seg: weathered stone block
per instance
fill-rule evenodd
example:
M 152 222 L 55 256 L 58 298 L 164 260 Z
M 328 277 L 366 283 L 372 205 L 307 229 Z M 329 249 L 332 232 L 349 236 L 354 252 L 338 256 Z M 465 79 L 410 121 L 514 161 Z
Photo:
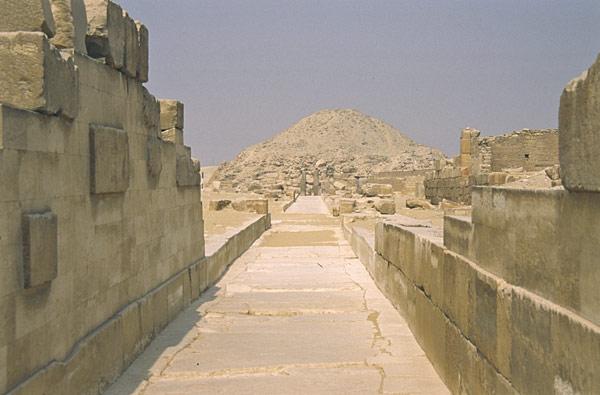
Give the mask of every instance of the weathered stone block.
M 110 0 L 84 0 L 86 6 L 88 21 L 88 26 L 86 40 L 87 51 L 89 55 L 94 58 L 106 58 L 106 62 L 117 69 L 122 69 L 125 64 L 125 46 L 126 32 L 122 8 Z
M 87 30 L 87 14 L 83 0 L 51 0 L 52 4 L 52 11 L 56 24 L 56 33 L 50 41 L 56 47 L 62 49 L 72 49 L 79 53 L 87 54 L 85 39 Z
M 565 87 L 560 100 L 559 121 L 559 153 L 562 177 L 565 188 L 572 191 L 589 191 L 600 192 L 600 147 L 600 56 L 593 65 L 579 77 L 573 80 Z
M 473 277 L 473 298 L 470 302 L 473 304 L 471 312 L 472 315 L 469 321 L 471 325 L 469 336 L 471 340 L 477 347 L 489 360 L 496 361 L 497 327 L 497 284 L 492 277 L 486 275 L 480 272 L 476 272 Z
M 57 117 L 47 117 L 46 115 L 35 112 L 13 108 L 6 105 L 0 105 L 0 149 L 13 149 L 23 151 L 33 151 L 57 153 L 63 153 L 65 149 L 64 135 L 70 130 L 73 122 Z M 16 174 L 20 171 L 15 168 L 13 172 Z
M 201 177 L 199 171 L 197 171 L 195 166 L 191 158 L 190 148 L 185 146 L 178 149 L 176 160 L 176 178 L 177 186 L 181 187 L 194 186 L 199 186 Z
M 49 211 L 42 213 L 29 213 L 23 215 L 23 275 L 24 287 L 27 289 L 43 285 L 55 279 L 58 272 L 57 266 L 58 260 L 58 234 L 57 219 L 56 215 Z
M 138 58 L 136 72 L 136 76 L 139 81 L 143 82 L 147 82 L 149 79 L 149 32 L 145 25 L 141 23 L 136 21 L 137 32 L 138 38 Z
M 128 136 L 123 130 L 97 125 L 90 125 L 90 162 L 91 192 L 97 194 L 122 192 L 126 191 L 129 185 L 129 155 Z
M 232 204 L 233 209 L 239 211 L 244 211 L 251 212 L 259 214 L 268 214 L 268 199 L 247 199 L 245 200 L 241 200 L 233 201 Z
M 172 128 L 167 130 L 163 130 L 161 133 L 161 137 L 164 141 L 168 141 L 178 145 L 182 145 L 184 144 L 183 135 L 183 130 L 176 128 Z
M 444 246 L 455 253 L 462 255 L 470 259 L 473 259 L 473 255 L 471 251 L 472 247 L 473 230 L 473 226 L 470 220 L 470 217 L 452 216 L 444 216 Z
M 137 26 L 133 19 L 124 11 L 123 18 L 125 34 L 125 45 L 124 66 L 123 71 L 128 77 L 136 78 L 137 74 L 137 64 L 139 60 L 139 42 Z
M 0 10 L 0 32 L 43 32 L 49 37 L 54 36 L 56 30 L 54 18 L 49 0 L 3 0 Z
M 385 215 L 391 215 L 395 214 L 396 209 L 394 200 L 392 199 L 382 199 L 375 202 L 375 207 L 378 212 Z
M 339 214 L 351 214 L 353 213 L 356 206 L 356 201 L 353 199 L 340 199 L 339 202 Z
M 143 101 L 143 112 L 144 124 L 151 130 L 150 135 L 154 135 L 161 138 L 160 131 L 160 105 L 158 101 L 143 85 L 140 89 L 142 89 Z
M 460 256 L 447 251 L 444 258 L 443 283 L 444 296 L 443 299 L 444 304 L 442 308 L 447 316 L 460 328 L 463 333 L 470 333 L 471 324 L 470 319 L 472 315 L 473 304 L 474 282 L 475 273 L 465 260 Z
M 158 139 L 154 137 L 148 137 L 147 148 L 147 165 L 148 173 L 153 177 L 158 177 L 162 170 L 162 159 L 161 150 L 162 142 Z
M 368 183 L 363 188 L 363 192 L 366 196 L 371 197 L 377 196 L 384 197 L 391 196 L 393 193 L 393 189 L 392 185 L 388 184 L 384 184 Z
M 161 130 L 166 130 L 174 128 L 180 129 L 182 130 L 184 126 L 184 107 L 183 103 L 175 100 L 160 99 L 160 120 Z
M 557 366 L 556 368 L 559 373 L 555 378 L 555 383 L 560 380 L 561 386 L 566 389 L 571 389 L 571 393 L 593 393 L 600 385 L 600 377 L 597 370 L 600 365 L 600 332 L 597 327 L 591 326 L 586 322 L 571 314 L 565 314 L 558 311 L 551 311 L 552 359 Z
M 210 200 L 209 203 L 209 211 L 220 211 L 231 205 L 231 200 L 223 199 L 219 199 L 221 200 Z
M 33 110 L 51 114 L 60 114 L 68 118 L 74 118 L 78 112 L 78 74 L 72 61 L 63 59 L 59 51 L 51 47 L 44 33 L 31 33 L 20 32 L 16 33 L 0 33 L 0 76 L 0 102 L 19 108 Z

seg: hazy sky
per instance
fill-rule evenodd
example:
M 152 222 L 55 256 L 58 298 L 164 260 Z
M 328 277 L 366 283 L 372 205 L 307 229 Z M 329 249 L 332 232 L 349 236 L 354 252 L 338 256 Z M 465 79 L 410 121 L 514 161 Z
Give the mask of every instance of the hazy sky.
M 185 104 L 185 140 L 204 165 L 231 159 L 245 147 L 270 137 L 307 115 L 324 108 L 354 108 L 388 122 L 418 142 L 440 148 L 448 154 L 457 153 L 459 130 L 466 126 L 478 128 L 485 134 L 496 134 L 516 129 L 556 127 L 559 98 L 565 84 L 591 65 L 600 50 L 600 0 L 529 1 L 525 0 L 425 1 L 364 1 L 180 0 L 116 0 L 136 19 L 143 21 L 150 29 L 150 90 L 156 97 L 181 99 Z

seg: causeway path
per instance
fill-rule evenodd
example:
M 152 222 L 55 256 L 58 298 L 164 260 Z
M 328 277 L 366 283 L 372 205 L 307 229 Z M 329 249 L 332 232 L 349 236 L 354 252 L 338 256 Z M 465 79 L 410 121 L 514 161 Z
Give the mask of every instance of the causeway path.
M 172 322 L 150 345 L 109 390 L 109 394 L 374 394 L 449 394 L 411 333 L 405 321 L 378 289 L 344 238 L 338 220 L 328 215 L 326 206 L 320 197 L 300 197 L 247 252 L 234 263 L 220 281 Z

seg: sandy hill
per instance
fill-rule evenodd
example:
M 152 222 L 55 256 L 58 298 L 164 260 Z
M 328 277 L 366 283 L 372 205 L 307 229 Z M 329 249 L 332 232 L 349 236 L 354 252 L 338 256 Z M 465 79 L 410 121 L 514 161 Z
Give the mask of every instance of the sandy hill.
M 416 143 L 385 122 L 355 110 L 345 109 L 323 110 L 304 118 L 286 130 L 266 141 L 250 147 L 241 152 L 235 159 L 220 166 L 214 179 L 218 181 L 222 189 L 242 191 L 273 192 L 297 188 L 302 168 L 306 169 L 309 178 L 318 168 L 321 180 L 351 181 L 355 175 L 367 175 L 378 171 L 401 170 L 413 170 L 431 168 L 433 159 L 442 155 L 439 151 Z

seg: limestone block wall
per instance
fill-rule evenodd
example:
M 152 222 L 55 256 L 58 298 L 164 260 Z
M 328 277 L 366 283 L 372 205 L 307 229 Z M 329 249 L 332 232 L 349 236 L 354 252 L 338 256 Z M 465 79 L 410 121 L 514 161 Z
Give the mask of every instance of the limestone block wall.
M 425 197 L 434 204 L 438 204 L 444 199 L 456 202 L 461 202 L 469 205 L 471 201 L 471 191 L 472 179 L 468 176 L 463 175 L 460 169 L 446 166 L 445 168 L 431 172 L 426 176 L 424 181 Z
M 378 224 L 375 237 L 375 257 L 367 260 L 366 265 L 378 284 L 406 317 L 416 337 L 441 376 L 453 393 L 593 394 L 600 388 L 600 272 L 596 253 L 600 244 L 600 198 L 596 183 L 598 172 L 594 164 L 600 151 L 597 135 L 599 102 L 595 100 L 600 90 L 597 62 L 589 71 L 568 85 L 561 100 L 560 119 L 560 164 L 571 177 L 567 189 L 524 190 L 496 187 L 473 187 L 472 217 L 445 217 L 443 235 L 427 225 L 388 221 Z M 551 132 L 544 136 L 551 140 L 559 136 Z
M 421 192 L 425 177 L 431 170 L 416 170 L 414 171 L 389 171 L 376 173 L 369 176 L 366 181 L 367 183 L 386 184 L 392 185 L 393 191 L 396 192 L 411 196 L 416 196 Z
M 526 171 L 531 171 L 542 170 L 559 162 L 558 131 L 554 129 L 540 130 L 533 130 L 525 129 L 520 131 L 516 131 L 506 135 L 489 138 L 487 142 L 491 149 L 491 171 L 497 172 L 507 168 L 517 168 L 521 167 Z
M 434 172 L 430 172 L 424 181 L 426 198 L 436 204 L 444 199 L 467 204 L 471 203 L 471 187 L 475 185 L 493 185 L 497 183 L 506 183 L 506 177 L 501 181 L 499 177 L 503 169 L 514 168 L 522 168 L 524 172 L 541 170 L 559 163 L 558 148 L 559 133 L 554 129 L 533 130 L 525 129 L 498 136 L 490 136 L 480 137 L 480 131 L 473 129 L 467 128 L 462 130 L 460 142 L 460 154 L 453 164 L 438 167 Z
M 536 192 L 484 187 L 477 187 L 474 193 L 473 222 L 465 217 L 446 217 L 443 237 L 436 230 L 418 225 L 388 222 L 379 224 L 375 236 L 376 258 L 369 260 L 370 271 L 379 285 L 407 318 L 415 335 L 453 393 L 594 393 L 600 386 L 600 327 L 598 279 L 600 272 L 592 256 L 600 234 L 597 228 L 599 196 L 591 194 L 583 195 L 557 191 Z M 557 208 L 570 207 L 566 213 Z
M 193 294 L 185 278 L 204 258 L 203 219 L 197 166 L 183 142 L 162 140 L 160 104 L 142 84 L 147 74 L 147 31 L 109 0 L 63 1 L 8 1 L 0 19 L 0 179 L 0 394 L 14 389 L 15 393 L 97 393 L 126 366 L 153 335 L 173 317 Z M 60 44 L 52 39 L 61 31 Z M 5 19 L 6 10 L 16 10 Z

